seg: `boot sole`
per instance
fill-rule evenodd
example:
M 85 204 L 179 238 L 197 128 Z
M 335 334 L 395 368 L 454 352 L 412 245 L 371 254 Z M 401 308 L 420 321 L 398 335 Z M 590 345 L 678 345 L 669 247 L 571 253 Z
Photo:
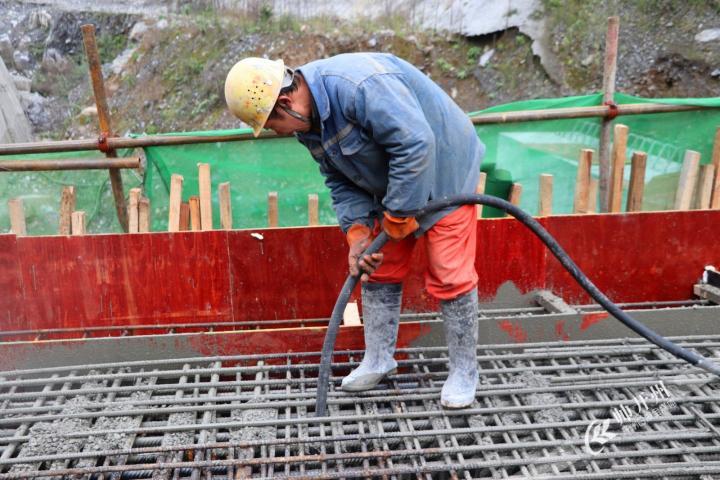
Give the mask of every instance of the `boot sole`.
M 358 387 L 354 387 L 351 385 L 341 386 L 341 390 L 347 392 L 358 392 L 371 390 L 374 388 L 383 380 L 389 375 L 393 375 L 397 373 L 397 369 L 396 368 L 389 371 L 384 374 L 374 383 Z
M 446 409 L 456 410 L 460 409 L 464 409 L 468 408 L 472 405 L 472 401 L 466 404 L 452 404 L 441 401 L 441 406 Z

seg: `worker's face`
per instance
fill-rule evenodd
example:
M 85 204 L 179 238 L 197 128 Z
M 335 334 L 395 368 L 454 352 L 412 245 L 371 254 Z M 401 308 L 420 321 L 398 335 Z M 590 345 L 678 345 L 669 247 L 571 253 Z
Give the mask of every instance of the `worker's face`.
M 282 105 L 299 113 L 309 118 L 310 114 L 309 108 L 305 108 L 296 101 L 287 95 L 283 95 L 278 98 L 278 101 L 265 124 L 265 128 L 272 129 L 277 135 L 290 135 L 296 132 L 306 132 L 310 130 L 311 125 L 307 123 L 295 118 L 290 115 L 279 106 Z

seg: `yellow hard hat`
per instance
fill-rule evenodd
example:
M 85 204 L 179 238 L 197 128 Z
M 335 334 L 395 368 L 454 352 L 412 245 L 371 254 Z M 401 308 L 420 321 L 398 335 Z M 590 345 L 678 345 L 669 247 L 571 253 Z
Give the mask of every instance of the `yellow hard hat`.
M 285 68 L 283 60 L 272 60 L 254 57 L 250 57 L 237 62 L 228 73 L 225 84 L 225 96 L 228 107 L 235 116 L 252 127 L 254 136 L 258 136 L 273 109 L 279 95 L 285 75 Z

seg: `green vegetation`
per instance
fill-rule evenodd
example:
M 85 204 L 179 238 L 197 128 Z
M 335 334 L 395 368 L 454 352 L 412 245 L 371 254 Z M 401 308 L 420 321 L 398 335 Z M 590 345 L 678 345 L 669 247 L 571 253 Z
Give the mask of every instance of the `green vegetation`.
M 454 69 L 453 65 L 444 58 L 443 57 L 439 58 L 435 61 L 436 66 L 440 69 L 440 70 L 443 74 L 447 74 L 453 71 Z
M 260 8 L 259 17 L 260 22 L 266 24 L 271 22 L 273 15 L 273 11 L 272 6 L 268 3 L 263 3 Z
M 171 69 L 166 69 L 163 73 L 163 81 L 172 86 L 178 86 L 187 80 L 200 74 L 204 68 L 204 63 L 200 57 L 201 54 L 192 54 L 190 55 L 182 56 L 173 64 Z
M 300 29 L 300 23 L 296 18 L 289 15 L 284 15 L 276 16 L 270 4 L 263 4 L 258 10 L 256 15 L 250 15 L 246 16 L 234 14 L 222 14 L 210 9 L 201 11 L 193 16 L 193 20 L 204 33 L 212 33 L 211 30 L 227 30 L 231 28 L 237 31 L 251 34 L 256 33 L 283 33 L 298 32 Z
M 482 54 L 482 50 L 481 48 L 477 46 L 473 46 L 468 49 L 467 54 L 467 59 L 468 63 L 474 64 L 478 61 Z
M 415 27 L 408 22 L 408 18 L 405 16 L 395 14 L 391 15 L 384 15 L 375 19 L 371 19 L 367 17 L 360 17 L 356 23 L 352 24 L 344 22 L 340 27 L 345 33 L 350 33 L 358 30 L 370 33 L 386 30 L 392 31 L 396 35 L 402 38 L 413 33 L 417 33 Z M 324 31 L 330 31 L 335 28 L 338 28 L 338 23 L 336 19 L 329 19 L 330 22 Z
M 557 48 L 558 57 L 563 63 L 566 81 L 569 86 L 579 89 L 591 83 L 599 77 L 600 61 L 603 49 L 607 18 L 615 10 L 614 6 L 604 3 L 600 5 L 596 2 L 586 2 L 582 0 L 543 0 L 550 28 L 560 29 L 562 33 L 560 42 Z M 597 60 L 596 64 L 585 66 L 581 65 L 582 59 L 592 54 Z
M 101 58 L 101 62 L 106 62 L 111 61 L 117 57 L 125 48 L 127 44 L 127 35 L 120 34 L 103 33 L 97 36 L 97 45 Z
M 211 93 L 210 95 L 202 99 L 198 104 L 194 106 L 191 112 L 191 117 L 196 117 L 204 113 L 214 107 L 217 107 L 220 103 L 220 99 L 218 93 Z
M 71 90 L 81 83 L 88 81 L 88 67 L 84 57 L 79 55 L 69 58 L 68 70 L 62 74 L 49 73 L 45 69 L 41 68 L 37 71 L 33 78 L 32 89 L 46 96 L 66 97 Z
M 646 14 L 656 14 L 660 12 L 676 12 L 686 6 L 689 6 L 693 8 L 708 8 L 719 14 L 720 12 L 720 0 L 686 0 L 683 2 L 679 2 L 675 0 L 635 0 L 635 1 L 640 12 Z
M 45 50 L 45 43 L 40 42 L 30 44 L 29 48 L 29 52 L 33 58 L 37 61 L 41 61 Z

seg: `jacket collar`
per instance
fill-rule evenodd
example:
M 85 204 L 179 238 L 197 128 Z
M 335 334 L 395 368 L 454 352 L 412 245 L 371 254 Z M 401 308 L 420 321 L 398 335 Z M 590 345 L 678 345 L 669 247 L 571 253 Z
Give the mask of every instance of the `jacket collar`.
M 323 84 L 321 76 L 318 70 L 313 64 L 315 62 L 312 62 L 296 69 L 302 74 L 306 84 L 308 85 L 311 94 L 321 122 L 324 122 L 330 116 L 330 109 L 328 96 Z

